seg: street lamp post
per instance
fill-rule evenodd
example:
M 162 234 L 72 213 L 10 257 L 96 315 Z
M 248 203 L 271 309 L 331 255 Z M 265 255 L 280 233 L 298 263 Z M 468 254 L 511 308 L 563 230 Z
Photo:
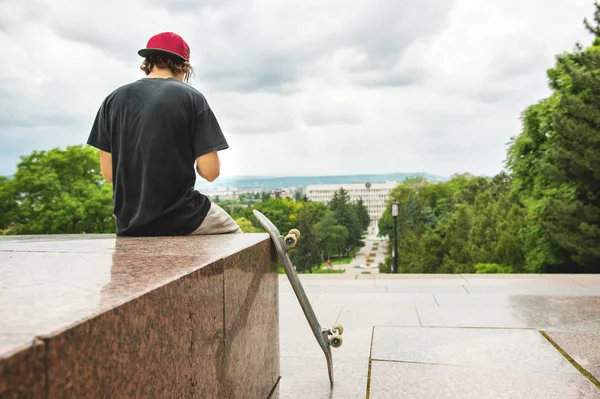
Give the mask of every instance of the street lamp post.
M 372 183 L 369 182 L 365 183 L 365 187 L 367 190 L 367 197 L 366 195 L 367 200 L 365 204 L 364 204 L 367 209 L 369 216 L 370 219 L 368 229 L 367 227 L 368 233 L 366 234 L 370 235 L 372 233 L 373 229 L 373 222 L 371 214 L 372 209 L 371 207 L 371 203 L 370 190 L 371 184 Z
M 393 262 L 392 273 L 398 273 L 398 261 L 397 238 L 397 224 L 398 210 L 399 204 L 396 200 L 392 205 L 392 214 L 394 221 L 394 235 L 393 258 Z

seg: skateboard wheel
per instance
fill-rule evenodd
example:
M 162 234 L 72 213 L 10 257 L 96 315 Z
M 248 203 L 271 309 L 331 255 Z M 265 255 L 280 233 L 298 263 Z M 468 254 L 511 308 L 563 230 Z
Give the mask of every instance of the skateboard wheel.
M 300 231 L 296 229 L 291 229 L 288 234 L 288 235 L 295 234 L 298 241 L 299 239 L 300 241 L 301 236 Z
M 341 336 L 337 334 L 333 334 L 330 338 L 330 343 L 332 347 L 337 348 L 338 348 L 342 346 L 343 340 Z
M 297 243 L 297 239 L 296 235 L 292 234 L 289 234 L 284 238 L 284 242 L 287 248 L 293 248 L 295 247 Z
M 332 331 L 333 332 L 338 334 L 341 335 L 343 334 L 343 326 L 340 324 L 334 324 L 331 329 Z

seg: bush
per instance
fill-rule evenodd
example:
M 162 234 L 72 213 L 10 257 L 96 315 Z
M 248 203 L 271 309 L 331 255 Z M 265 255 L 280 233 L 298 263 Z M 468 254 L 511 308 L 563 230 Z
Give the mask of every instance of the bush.
M 506 274 L 513 273 L 513 269 L 509 266 L 504 266 L 496 264 L 485 264 L 481 263 L 475 265 L 476 273 L 479 274 Z
M 379 273 L 391 273 L 392 269 L 392 257 L 387 255 L 384 261 L 384 262 L 378 264 L 378 267 Z

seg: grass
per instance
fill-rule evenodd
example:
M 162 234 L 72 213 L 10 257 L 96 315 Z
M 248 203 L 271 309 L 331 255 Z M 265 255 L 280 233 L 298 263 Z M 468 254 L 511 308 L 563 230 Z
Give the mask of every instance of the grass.
M 318 269 L 316 268 L 314 269 L 313 270 L 313 274 L 341 274 L 345 272 L 345 270 L 323 269 L 325 268 Z
M 353 257 L 351 256 L 352 257 L 332 258 L 331 260 L 331 264 L 334 265 L 348 264 L 352 262 L 353 261 Z M 321 263 L 320 267 L 325 267 L 327 266 L 327 262 L 326 261 Z
M 340 274 L 346 272 L 343 270 L 332 270 L 325 268 L 318 267 L 314 267 L 312 270 L 312 274 Z M 280 263 L 278 267 L 279 274 L 285 274 L 284 268 Z M 310 274 L 310 273 L 303 271 L 297 271 L 298 274 Z

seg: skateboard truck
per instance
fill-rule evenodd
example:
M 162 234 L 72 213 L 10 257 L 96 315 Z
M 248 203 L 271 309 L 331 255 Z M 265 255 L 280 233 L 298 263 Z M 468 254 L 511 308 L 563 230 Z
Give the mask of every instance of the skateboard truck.
M 343 334 L 343 326 L 339 324 L 334 324 L 330 329 L 324 328 L 322 329 L 322 333 L 325 340 L 330 345 L 334 348 L 338 348 L 342 346 L 343 340 L 341 335 Z
M 285 246 L 286 250 L 289 249 L 294 248 L 297 244 L 301 237 L 299 230 L 295 229 L 291 229 L 285 237 L 283 237 L 283 242 Z

